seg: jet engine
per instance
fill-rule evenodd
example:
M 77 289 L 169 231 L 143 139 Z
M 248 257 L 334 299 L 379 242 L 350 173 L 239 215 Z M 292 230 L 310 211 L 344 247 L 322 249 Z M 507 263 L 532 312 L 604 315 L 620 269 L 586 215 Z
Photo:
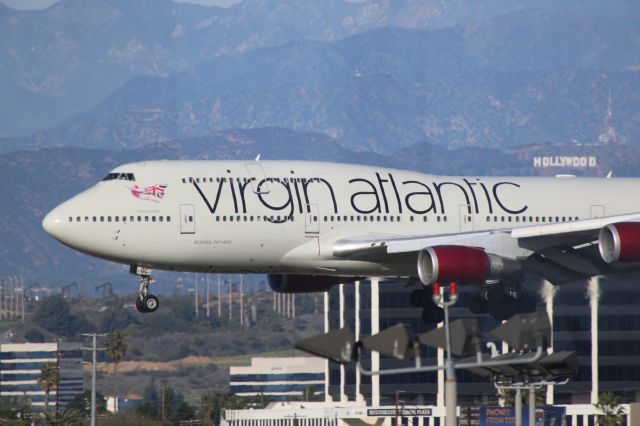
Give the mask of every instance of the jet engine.
M 291 275 L 272 274 L 268 276 L 268 283 L 270 287 L 274 292 L 283 293 L 302 293 L 325 292 L 331 289 L 334 285 L 353 281 L 353 278 L 338 277 L 330 276 L 298 275 L 293 274 Z
M 455 282 L 461 284 L 480 283 L 490 279 L 498 279 L 517 272 L 522 268 L 518 261 L 508 259 L 495 255 L 486 253 L 482 248 L 450 245 L 428 247 L 421 250 L 418 256 L 417 267 L 421 282 L 426 286 L 440 281 L 444 283 Z
M 604 261 L 608 263 L 640 262 L 640 223 L 632 222 L 624 222 L 622 223 L 610 224 L 604 227 L 600 230 L 598 243 L 601 256 Z

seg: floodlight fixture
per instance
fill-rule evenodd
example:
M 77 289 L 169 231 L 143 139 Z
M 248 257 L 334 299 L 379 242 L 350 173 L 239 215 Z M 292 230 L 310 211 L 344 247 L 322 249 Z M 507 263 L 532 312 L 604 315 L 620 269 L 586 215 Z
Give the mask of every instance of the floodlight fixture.
M 331 360 L 339 363 L 346 364 L 354 360 L 354 353 L 355 339 L 352 332 L 348 327 L 339 329 L 323 334 L 304 339 L 295 343 L 295 348 L 299 349 L 317 356 Z
M 576 351 L 562 351 L 560 352 L 555 352 L 545 356 L 541 359 L 528 365 L 528 374 L 533 377 L 537 376 L 546 381 L 556 381 L 570 378 L 578 373 L 578 363 Z
M 459 319 L 450 323 L 451 348 L 451 352 L 458 356 L 466 356 L 475 354 L 481 351 L 481 345 L 482 337 L 479 325 L 477 319 Z M 446 349 L 446 331 L 444 326 L 419 335 L 418 338 L 421 343 L 428 346 L 437 348 Z
M 549 344 L 551 337 L 551 327 L 548 316 L 546 312 L 529 314 L 522 314 L 516 315 L 499 326 L 492 331 L 493 335 L 504 341 L 517 351 L 533 350 L 537 347 L 541 347 L 546 348 Z
M 415 358 L 417 348 L 412 330 L 407 324 L 398 324 L 369 337 L 363 338 L 361 341 L 363 347 L 370 351 L 375 351 L 387 356 L 402 360 L 411 359 Z

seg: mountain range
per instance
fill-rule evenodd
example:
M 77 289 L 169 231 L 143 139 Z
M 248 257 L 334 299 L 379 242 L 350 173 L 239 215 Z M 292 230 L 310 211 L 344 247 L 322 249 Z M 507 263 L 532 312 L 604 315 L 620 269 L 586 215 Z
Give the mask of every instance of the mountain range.
M 452 140 L 421 131 L 421 127 L 437 127 L 443 132 L 459 126 L 460 116 L 440 113 L 440 104 L 433 105 L 412 85 L 431 83 L 449 100 L 452 91 L 460 93 L 459 84 L 473 77 L 480 82 L 461 97 L 478 94 L 481 110 L 495 99 L 504 104 L 528 91 L 530 81 L 522 72 L 607 72 L 638 72 L 640 4 L 621 0 L 612 8 L 594 0 L 557 2 L 550 1 L 496 0 L 475 3 L 461 0 L 372 0 L 357 4 L 339 0 L 246 0 L 226 9 L 155 0 L 130 2 L 122 0 L 64 0 L 43 11 L 15 11 L 0 5 L 0 136 L 31 138 L 36 129 L 42 131 L 35 140 L 13 139 L 0 145 L 40 147 L 60 144 L 59 138 L 81 146 L 136 146 L 156 140 L 203 135 L 210 131 L 239 127 L 281 126 L 333 135 L 357 148 L 382 150 L 390 143 L 412 144 L 419 138 L 444 145 Z M 370 137 L 380 129 L 359 133 L 351 123 L 403 110 L 404 90 L 417 93 L 408 102 L 417 118 L 387 120 L 396 130 L 383 141 Z M 386 93 L 391 99 L 381 98 L 378 110 L 361 109 L 371 101 L 357 92 L 359 85 L 351 80 L 357 76 L 376 79 L 364 90 Z M 473 127 L 475 133 L 496 132 L 505 135 L 486 141 L 489 146 L 511 141 L 511 133 L 493 128 L 510 124 L 488 122 L 485 127 L 463 122 L 462 127 Z M 492 78 L 505 82 L 513 91 L 483 93 L 483 85 Z M 584 92 L 584 104 L 602 104 L 599 94 L 588 93 L 594 79 L 574 89 Z M 564 76 L 551 75 L 550 96 L 571 81 Z M 518 114 L 517 108 L 505 108 L 497 114 L 507 121 L 510 114 Z M 455 136 L 464 143 L 479 143 L 472 135 Z M 253 117 L 255 111 L 274 111 L 274 115 Z M 159 122 L 148 116 L 148 112 L 161 111 Z M 474 110 L 459 113 L 473 120 Z M 595 116 L 576 117 L 592 123 Z M 394 88 L 393 81 L 400 81 L 403 89 Z M 566 140 L 566 134 L 549 131 Z

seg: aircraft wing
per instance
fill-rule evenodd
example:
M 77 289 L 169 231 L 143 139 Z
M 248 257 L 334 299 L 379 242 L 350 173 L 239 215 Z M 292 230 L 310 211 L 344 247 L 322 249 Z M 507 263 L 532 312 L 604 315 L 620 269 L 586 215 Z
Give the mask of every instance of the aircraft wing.
M 608 264 L 601 260 L 598 250 L 597 241 L 600 230 L 607 225 L 615 223 L 640 221 L 640 213 L 634 213 L 589 219 L 556 223 L 524 226 L 487 231 L 435 235 L 395 236 L 376 235 L 360 236 L 336 241 L 333 248 L 334 256 L 349 259 L 380 261 L 385 255 L 404 254 L 412 256 L 424 248 L 441 245 L 457 245 L 483 248 L 488 252 L 507 258 L 523 260 L 523 268 L 525 272 L 540 276 L 555 284 L 562 284 L 623 269 L 623 267 Z

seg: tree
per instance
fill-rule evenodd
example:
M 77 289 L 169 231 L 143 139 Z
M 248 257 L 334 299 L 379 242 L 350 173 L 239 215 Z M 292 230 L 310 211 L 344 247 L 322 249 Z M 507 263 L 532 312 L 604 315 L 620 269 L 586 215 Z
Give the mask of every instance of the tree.
M 48 412 L 49 398 L 50 392 L 53 387 L 58 388 L 60 378 L 57 366 L 53 363 L 48 362 L 42 365 L 40 373 L 38 380 L 38 384 L 45 392 L 45 412 Z
M 593 405 L 604 414 L 602 415 L 597 415 L 597 424 L 600 426 L 615 426 L 625 424 L 625 419 L 624 417 L 625 413 L 623 407 L 620 406 L 620 401 L 618 396 L 611 392 L 600 393 L 598 399 L 598 403 Z
M 204 393 L 201 400 L 201 413 L 203 420 L 203 424 L 207 426 L 215 426 L 219 425 L 223 413 L 225 409 L 241 409 L 246 407 L 246 403 L 244 399 L 237 396 L 232 393 L 212 390 Z
M 91 409 L 91 390 L 87 390 L 82 393 L 77 394 L 74 398 L 70 400 L 65 409 L 65 412 L 71 410 L 82 413 L 86 419 L 90 415 Z M 98 413 L 104 413 L 106 410 L 106 401 L 105 396 L 98 392 L 96 394 L 96 409 Z M 64 413 L 63 416 L 64 419 Z
M 106 351 L 108 355 L 111 359 L 113 363 L 114 367 L 114 373 L 116 381 L 116 399 L 118 396 L 118 378 L 117 369 L 119 364 L 126 355 L 127 350 L 126 337 L 122 330 L 116 330 L 108 335 L 106 342 Z
M 145 390 L 145 394 L 142 403 L 137 407 L 136 413 L 148 418 L 161 420 L 173 424 L 177 424 L 182 421 L 191 420 L 195 419 L 195 410 L 188 404 L 184 400 L 184 396 L 175 390 L 167 383 L 163 383 L 159 389 L 155 386 L 153 381 Z
M 79 332 L 90 330 L 93 326 L 85 319 L 72 314 L 68 302 L 60 295 L 54 295 L 45 299 L 34 313 L 33 319 L 40 327 L 57 335 L 64 336 L 72 336 Z
M 312 385 L 307 385 L 304 389 L 304 400 L 307 401 L 312 401 L 314 397 L 314 386 Z

